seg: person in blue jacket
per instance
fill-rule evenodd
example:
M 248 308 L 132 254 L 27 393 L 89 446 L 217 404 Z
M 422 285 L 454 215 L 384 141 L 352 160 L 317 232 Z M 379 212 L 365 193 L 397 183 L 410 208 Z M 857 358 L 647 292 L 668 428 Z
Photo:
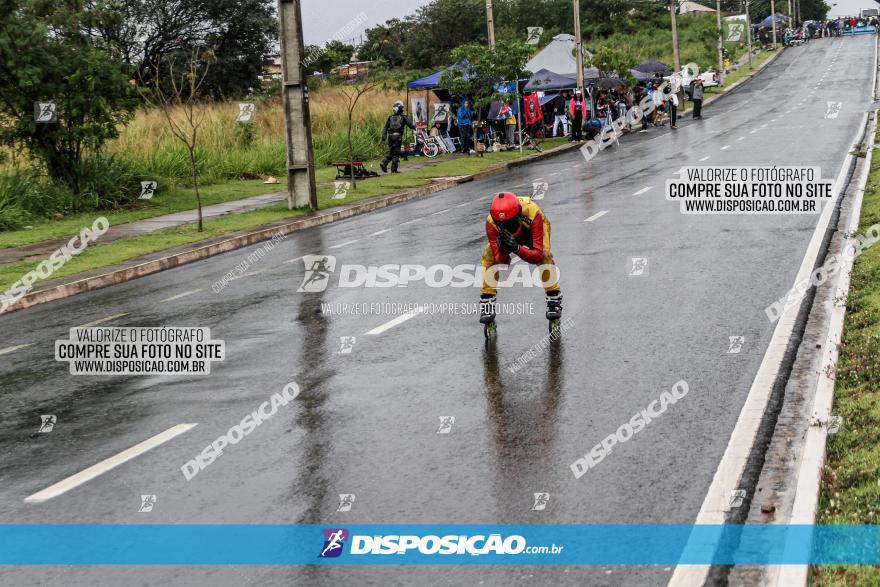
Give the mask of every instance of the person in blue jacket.
M 467 154 L 471 152 L 472 121 L 474 114 L 472 109 L 470 100 L 466 99 L 457 110 L 457 119 L 461 140 L 461 152 Z

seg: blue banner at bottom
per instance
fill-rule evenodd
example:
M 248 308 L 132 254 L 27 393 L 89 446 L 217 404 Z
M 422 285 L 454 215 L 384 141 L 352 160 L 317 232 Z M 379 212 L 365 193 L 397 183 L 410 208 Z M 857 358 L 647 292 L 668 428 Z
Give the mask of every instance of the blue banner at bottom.
M 0 565 L 220 565 L 385 564 L 498 564 L 633 565 L 715 564 L 764 565 L 787 564 L 880 564 L 880 526 L 856 525 L 349 525 L 28 525 L 0 524 Z

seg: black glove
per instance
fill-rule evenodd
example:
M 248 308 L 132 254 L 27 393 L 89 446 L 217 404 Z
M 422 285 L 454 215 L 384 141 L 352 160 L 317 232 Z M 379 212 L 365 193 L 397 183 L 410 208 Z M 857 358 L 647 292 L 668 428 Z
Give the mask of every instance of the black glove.
M 508 231 L 504 229 L 500 229 L 497 239 L 497 244 L 500 251 L 504 254 L 516 253 L 519 249 L 520 245 L 516 241 L 512 234 Z

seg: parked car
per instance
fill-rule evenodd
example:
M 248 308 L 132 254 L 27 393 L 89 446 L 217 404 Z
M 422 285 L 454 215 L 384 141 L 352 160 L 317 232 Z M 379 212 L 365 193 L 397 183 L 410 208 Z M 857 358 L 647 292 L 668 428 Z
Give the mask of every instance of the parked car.
M 678 75 L 688 100 L 692 100 L 693 80 L 688 74 L 688 71 L 686 68 Z M 704 88 L 714 87 L 719 85 L 717 72 L 713 71 L 708 71 L 697 76 L 702 79 Z M 668 76 L 664 78 L 668 81 L 674 76 Z

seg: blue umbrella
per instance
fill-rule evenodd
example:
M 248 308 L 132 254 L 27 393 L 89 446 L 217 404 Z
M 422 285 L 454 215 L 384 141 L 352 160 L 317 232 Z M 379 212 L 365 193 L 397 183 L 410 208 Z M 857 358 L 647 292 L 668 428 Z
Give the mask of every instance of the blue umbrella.
M 765 18 L 761 23 L 761 27 L 772 27 L 773 18 L 772 15 Z M 777 23 L 782 22 L 784 23 L 789 18 L 781 14 L 777 14 L 776 19 Z

